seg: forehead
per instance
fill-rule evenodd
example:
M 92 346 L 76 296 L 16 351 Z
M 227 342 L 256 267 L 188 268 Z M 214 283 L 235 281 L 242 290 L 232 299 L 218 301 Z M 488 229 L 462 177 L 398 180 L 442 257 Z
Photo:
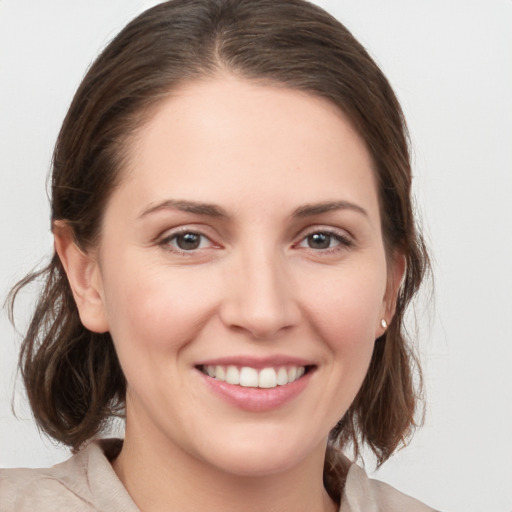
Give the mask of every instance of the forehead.
M 376 190 L 371 157 L 363 141 L 336 106 L 322 98 L 288 88 L 256 83 L 229 76 L 187 84 L 172 93 L 155 108 L 148 120 L 135 136 L 125 177 L 125 185 L 132 189 L 134 201 L 157 201 L 167 195 L 177 198 L 214 202 L 223 198 L 267 201 L 275 199 L 286 202 L 287 198 L 304 203 L 335 199 L 341 194 L 345 200 L 369 202 L 376 201 Z

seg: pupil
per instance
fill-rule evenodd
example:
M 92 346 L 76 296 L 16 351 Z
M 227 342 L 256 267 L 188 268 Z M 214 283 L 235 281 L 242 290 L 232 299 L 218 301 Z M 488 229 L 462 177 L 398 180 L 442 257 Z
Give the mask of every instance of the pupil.
M 326 249 L 330 247 L 331 236 L 327 234 L 323 233 L 316 233 L 308 236 L 308 243 L 311 248 L 320 249 Z
M 190 250 L 197 249 L 200 243 L 200 235 L 193 233 L 185 233 L 177 237 L 176 242 L 179 248 L 183 250 Z

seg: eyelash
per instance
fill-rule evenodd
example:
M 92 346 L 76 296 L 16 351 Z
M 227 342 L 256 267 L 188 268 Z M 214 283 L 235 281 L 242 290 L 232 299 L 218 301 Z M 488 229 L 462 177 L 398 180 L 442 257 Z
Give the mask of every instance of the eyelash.
M 354 246 L 353 240 L 347 236 L 335 230 L 329 229 L 314 229 L 302 236 L 300 240 L 292 246 L 295 247 L 302 247 L 307 250 L 319 255 L 328 255 L 336 253 L 340 251 L 346 250 Z M 202 244 L 204 240 L 208 240 L 210 244 L 210 248 L 218 248 L 219 246 L 213 243 L 209 237 L 199 231 L 191 229 L 184 228 L 169 234 L 158 241 L 158 245 L 170 252 L 185 256 L 193 256 L 197 251 L 205 248 L 201 246 L 188 250 L 182 249 L 171 243 L 176 240 L 179 236 L 192 235 L 200 237 L 200 245 Z M 315 235 L 324 235 L 338 242 L 334 247 L 328 247 L 324 249 L 317 249 L 306 246 L 301 246 L 301 244 L 308 243 L 308 238 Z
M 306 243 L 307 245 L 308 238 L 317 235 L 324 235 L 330 238 L 330 241 L 335 240 L 338 242 L 334 247 L 328 247 L 324 249 L 316 249 L 309 247 L 303 247 L 306 249 L 313 252 L 314 254 L 323 255 L 329 255 L 349 249 L 354 246 L 354 242 L 351 238 L 344 234 L 341 234 L 339 231 L 331 229 L 320 229 L 316 228 L 305 234 L 295 246 L 301 246 L 301 244 Z
M 158 245 L 162 247 L 170 252 L 176 253 L 180 255 L 186 256 L 190 256 L 194 254 L 203 247 L 199 247 L 195 249 L 187 250 L 182 249 L 171 243 L 174 241 L 176 241 L 179 236 L 192 235 L 197 236 L 201 238 L 200 244 L 202 244 L 202 241 L 207 240 L 215 247 L 215 246 L 208 236 L 204 234 L 199 231 L 192 229 L 183 228 L 178 231 L 168 234 L 158 241 Z

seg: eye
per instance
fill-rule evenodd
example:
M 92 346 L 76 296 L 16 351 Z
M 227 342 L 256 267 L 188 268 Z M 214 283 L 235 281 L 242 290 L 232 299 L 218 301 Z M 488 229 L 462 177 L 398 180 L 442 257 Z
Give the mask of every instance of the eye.
M 210 239 L 203 234 L 191 231 L 183 231 L 185 232 L 176 233 L 166 237 L 161 241 L 161 245 L 168 247 L 172 250 L 175 250 L 179 252 L 189 252 L 208 247 L 212 245 Z
M 330 234 L 326 233 L 314 233 L 309 235 L 305 239 L 305 243 L 306 241 L 308 247 L 314 249 L 326 249 L 331 248 L 333 243 L 337 244 L 340 242 Z
M 333 250 L 349 247 L 352 245 L 352 241 L 347 237 L 340 234 L 328 231 L 316 231 L 309 234 L 299 242 L 298 246 L 301 247 L 311 249 L 318 251 L 326 251 Z

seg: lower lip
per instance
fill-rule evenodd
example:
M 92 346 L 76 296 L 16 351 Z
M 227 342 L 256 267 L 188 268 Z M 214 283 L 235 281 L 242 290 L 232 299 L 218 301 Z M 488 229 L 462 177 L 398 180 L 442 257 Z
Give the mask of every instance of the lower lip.
M 310 371 L 298 379 L 291 383 L 273 388 L 265 388 L 245 387 L 238 385 L 233 385 L 208 376 L 201 372 L 203 379 L 206 384 L 214 393 L 227 402 L 236 407 L 243 410 L 253 412 L 261 412 L 273 410 L 283 406 L 298 396 L 307 386 L 313 372 Z

